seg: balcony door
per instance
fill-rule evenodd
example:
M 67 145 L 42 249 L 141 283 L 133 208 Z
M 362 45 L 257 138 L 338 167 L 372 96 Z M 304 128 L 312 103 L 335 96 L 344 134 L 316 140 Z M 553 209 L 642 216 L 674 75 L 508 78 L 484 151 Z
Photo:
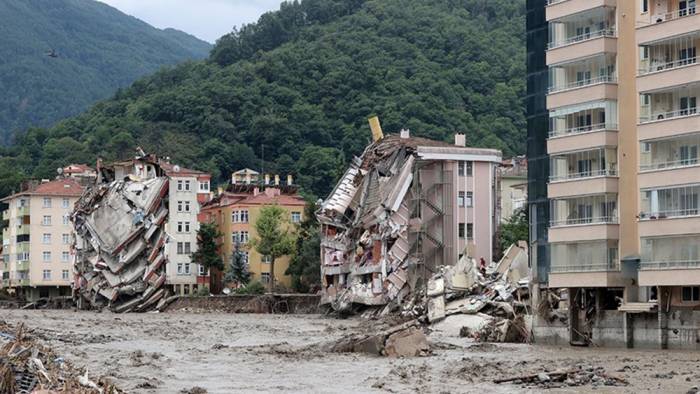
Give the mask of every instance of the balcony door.
M 690 114 L 695 114 L 697 111 L 697 97 L 680 97 L 680 116 L 686 116 Z

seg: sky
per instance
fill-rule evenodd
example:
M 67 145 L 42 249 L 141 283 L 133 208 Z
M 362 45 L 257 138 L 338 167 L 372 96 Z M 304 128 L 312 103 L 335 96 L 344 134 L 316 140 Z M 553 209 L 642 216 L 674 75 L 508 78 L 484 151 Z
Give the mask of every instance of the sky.
M 233 27 L 256 21 L 260 15 L 268 11 L 279 9 L 282 0 L 98 0 L 112 6 L 127 14 L 134 16 L 160 29 L 171 27 L 193 35 L 203 40 L 213 43 L 221 36 L 231 31 Z

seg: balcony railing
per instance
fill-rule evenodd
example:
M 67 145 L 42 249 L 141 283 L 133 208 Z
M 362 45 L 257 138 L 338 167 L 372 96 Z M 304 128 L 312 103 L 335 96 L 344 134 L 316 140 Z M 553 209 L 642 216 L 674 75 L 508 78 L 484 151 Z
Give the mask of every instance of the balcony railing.
M 564 273 L 587 272 L 597 272 L 620 271 L 620 266 L 618 261 L 613 262 L 595 264 L 591 263 L 583 264 L 572 264 L 564 265 L 552 264 L 551 269 L 551 273 Z
M 607 216 L 605 217 L 595 217 L 579 218 L 575 218 L 560 220 L 555 220 L 551 221 L 551 227 L 570 226 L 580 225 L 597 224 L 618 224 L 618 216 Z
M 669 119 L 688 116 L 692 116 L 697 114 L 697 107 L 693 107 L 670 112 L 665 112 L 657 113 L 647 116 L 640 117 L 639 122 L 641 124 L 655 121 L 659 121 Z
M 547 6 L 556 4 L 564 2 L 569 0 L 547 0 L 546 6 L 547 4 Z
M 560 175 L 554 175 L 550 176 L 550 181 L 552 182 L 568 180 L 590 178 L 596 177 L 613 176 L 617 176 L 617 173 L 615 169 L 601 169 L 599 170 L 595 170 L 583 172 L 576 173 L 572 173 Z
M 696 8 L 694 7 L 692 8 L 687 8 L 682 10 L 678 10 L 660 15 L 653 15 L 650 20 L 649 25 L 680 19 L 689 16 L 696 15 Z
M 617 83 L 617 77 L 613 75 L 607 75 L 594 78 L 566 83 L 561 85 L 553 86 L 549 87 L 548 93 L 552 93 L 559 92 L 588 86 L 593 85 L 605 83 Z
M 28 205 L 23 207 L 19 207 L 17 210 L 17 216 L 19 217 L 24 216 L 28 216 L 30 213 Z
M 655 72 L 683 67 L 683 66 L 696 64 L 698 58 L 694 57 L 692 58 L 684 59 L 666 63 L 656 63 L 652 62 L 648 67 L 639 69 L 638 72 L 640 76 Z
M 615 124 L 597 123 L 599 124 L 593 124 L 591 125 L 574 127 L 561 130 L 553 130 L 549 132 L 549 137 L 551 138 L 568 135 L 579 134 L 609 130 L 617 130 L 618 126 L 619 125 Z
M 681 168 L 700 164 L 697 158 L 692 158 L 690 159 L 686 159 L 671 161 L 662 162 L 646 164 L 640 164 L 640 171 L 647 171 L 663 169 L 668 169 Z
M 571 44 L 580 42 L 600 37 L 616 37 L 616 29 L 603 29 L 596 31 L 582 34 L 564 39 L 559 41 L 551 42 L 547 44 L 547 49 L 549 50 L 564 46 Z
M 696 208 L 692 208 L 688 209 L 661 210 L 657 212 L 641 212 L 639 216 L 640 220 L 651 220 L 671 218 L 678 218 L 683 217 L 698 216 L 700 213 L 700 209 Z
M 641 262 L 639 267 L 643 270 L 655 270 L 678 269 L 695 269 L 700 268 L 700 260 L 678 260 L 674 261 L 657 261 Z
M 20 261 L 16 263 L 16 270 L 19 271 L 28 271 L 30 267 L 30 262 L 28 261 Z
M 10 211 L 8 210 L 6 210 L 2 212 L 2 220 L 5 221 L 6 221 L 10 219 Z

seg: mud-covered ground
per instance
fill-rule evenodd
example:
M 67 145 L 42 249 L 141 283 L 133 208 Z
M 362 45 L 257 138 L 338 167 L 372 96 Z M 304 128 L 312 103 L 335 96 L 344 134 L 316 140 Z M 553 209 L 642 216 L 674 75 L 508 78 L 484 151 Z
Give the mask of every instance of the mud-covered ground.
M 130 393 L 154 393 L 205 392 L 191 389 L 200 387 L 211 393 L 251 392 L 322 393 L 379 393 L 383 392 L 482 393 L 541 392 L 543 388 L 524 385 L 494 385 L 493 379 L 525 374 L 564 369 L 580 365 L 605 368 L 607 373 L 627 379 L 631 385 L 624 387 L 587 386 L 550 389 L 546 392 L 591 392 L 602 393 L 673 392 L 684 393 L 700 383 L 700 353 L 695 352 L 549 347 L 529 345 L 476 344 L 464 339 L 432 333 L 430 340 L 434 349 L 432 356 L 404 359 L 382 358 L 359 354 L 338 354 L 325 352 L 319 345 L 361 330 L 366 323 L 359 319 L 338 320 L 314 315 L 251 315 L 176 313 L 118 315 L 89 312 L 0 310 L 0 319 L 12 324 L 25 323 L 34 334 L 78 366 L 87 366 L 91 374 L 110 376 L 123 389 Z

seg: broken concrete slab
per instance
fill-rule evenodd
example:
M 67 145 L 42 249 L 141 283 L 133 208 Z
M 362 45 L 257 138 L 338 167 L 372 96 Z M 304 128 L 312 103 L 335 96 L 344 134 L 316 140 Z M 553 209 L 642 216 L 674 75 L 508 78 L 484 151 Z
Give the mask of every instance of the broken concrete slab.
M 427 338 L 422 329 L 413 327 L 393 334 L 387 338 L 384 349 L 385 353 L 388 357 L 415 357 L 425 355 L 431 350 Z

